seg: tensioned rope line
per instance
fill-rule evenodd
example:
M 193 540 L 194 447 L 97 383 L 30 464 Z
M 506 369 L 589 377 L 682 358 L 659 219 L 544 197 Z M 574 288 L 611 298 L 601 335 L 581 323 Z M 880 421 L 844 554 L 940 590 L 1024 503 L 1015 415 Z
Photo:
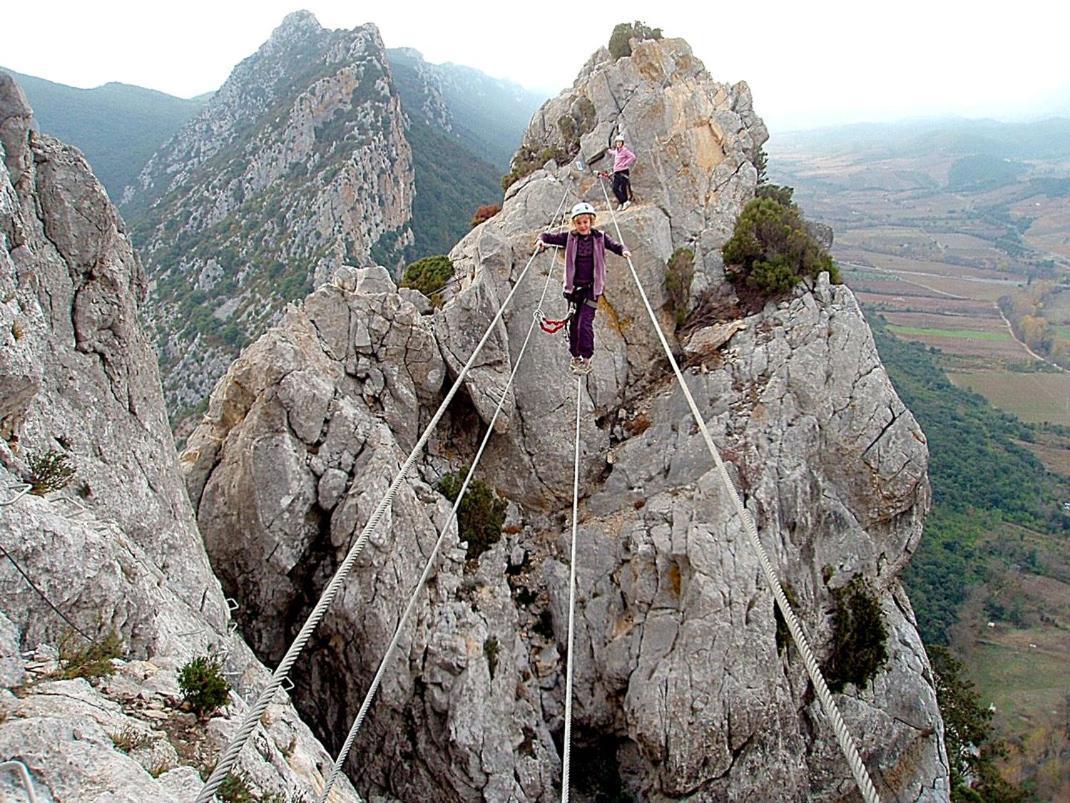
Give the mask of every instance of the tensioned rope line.
M 37 803 L 34 787 L 29 771 L 26 765 L 21 761 L 13 759 L 0 763 L 0 771 L 7 770 L 11 770 L 15 771 L 22 783 L 27 795 L 28 803 Z
M 396 629 L 342 747 L 334 763 L 323 792 L 318 799 L 319 803 L 325 803 L 350 752 L 356 737 L 366 717 L 390 659 L 400 640 L 404 628 L 432 571 L 440 549 L 451 528 L 448 522 L 443 528 L 426 562 L 422 573 L 403 612 Z M 555 249 L 539 302 L 533 313 L 530 326 L 485 433 L 451 509 L 449 522 L 454 523 L 461 503 L 492 434 L 497 420 L 519 369 L 532 335 L 541 316 L 543 303 L 556 266 L 557 254 Z
M 539 252 L 536 247 L 478 343 L 418 441 L 411 451 L 357 539 L 325 588 L 319 600 L 258 698 L 246 713 L 234 737 L 196 799 L 194 803 L 209 803 L 230 772 L 246 742 L 290 669 L 302 651 L 351 571 L 356 560 L 379 521 L 392 502 L 393 497 L 408 471 L 421 451 L 491 335 Z M 548 227 L 552 226 L 564 205 L 569 190 L 567 186 Z
M 880 799 L 851 735 L 833 698 L 798 620 L 790 606 L 774 568 L 758 536 L 755 523 L 745 508 L 717 449 L 652 308 L 630 257 L 627 262 L 648 314 L 714 462 L 726 490 L 730 496 L 748 539 L 757 556 L 764 576 L 771 589 L 794 642 L 803 658 L 806 669 L 826 713 L 830 720 L 842 751 L 846 758 L 860 791 L 867 803 L 880 803 Z M 603 180 L 598 178 L 619 240 L 623 243 L 623 238 Z
M 0 552 L 14 567 L 36 594 L 74 631 L 80 635 L 91 644 L 96 644 L 97 640 L 90 636 L 53 603 L 45 593 L 29 576 L 5 547 L 0 544 Z
M 578 500 L 580 457 L 580 423 L 582 376 L 577 378 L 576 397 L 575 455 L 572 518 L 572 533 L 569 588 L 569 607 L 567 631 L 564 731 L 562 754 L 562 776 L 561 799 L 562 803 L 568 803 L 570 788 L 570 754 L 572 711 L 573 645 L 573 635 L 576 577 L 576 547 L 578 528 Z

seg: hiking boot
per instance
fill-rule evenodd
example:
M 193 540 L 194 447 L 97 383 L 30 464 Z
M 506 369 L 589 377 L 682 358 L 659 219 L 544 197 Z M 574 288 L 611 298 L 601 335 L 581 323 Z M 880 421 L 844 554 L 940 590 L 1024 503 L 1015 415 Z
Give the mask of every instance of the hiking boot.
M 570 366 L 573 373 L 578 376 L 583 376 L 589 374 L 592 368 L 591 358 L 577 357 Z
M 630 199 L 629 201 L 625 201 L 620 207 L 620 211 L 624 211 L 625 210 L 630 206 L 631 202 Z

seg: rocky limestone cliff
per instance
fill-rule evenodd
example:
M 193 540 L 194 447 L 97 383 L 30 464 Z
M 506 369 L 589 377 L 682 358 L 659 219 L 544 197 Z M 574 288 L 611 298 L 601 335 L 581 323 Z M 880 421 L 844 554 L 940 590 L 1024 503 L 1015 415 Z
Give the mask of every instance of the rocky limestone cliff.
M 137 318 L 146 280 L 121 220 L 79 151 L 35 133 L 26 99 L 7 75 L 0 76 L 0 415 L 0 545 L 28 577 L 5 558 L 0 571 L 0 760 L 18 759 L 30 767 L 40 800 L 188 801 L 200 785 L 198 772 L 215 757 L 246 707 L 242 699 L 265 684 L 268 673 L 231 629 L 229 608 L 200 541 L 176 462 L 154 354 Z M 281 694 L 240 768 L 260 794 L 312 794 L 322 783 L 321 769 L 329 758 Z M 78 628 L 98 640 L 114 629 L 123 640 L 127 658 L 112 679 L 55 680 L 57 644 L 86 645 L 30 584 L 30 580 Z M 175 674 L 186 661 L 211 649 L 221 653 L 235 692 L 220 714 L 203 723 L 181 709 Z M 50 451 L 61 453 L 77 468 L 68 488 L 45 496 L 21 494 L 34 457 Z M 121 748 L 125 731 L 138 734 L 139 749 Z M 14 794 L 6 776 L 1 788 Z
M 756 186 L 755 155 L 766 135 L 744 84 L 717 84 L 681 40 L 633 42 L 633 55 L 616 61 L 597 52 L 570 89 L 540 109 L 525 137 L 525 148 L 575 151 L 594 163 L 611 134 L 623 130 L 640 158 L 632 174 L 639 202 L 618 216 L 622 234 L 666 331 L 676 328 L 664 286 L 666 260 L 676 247 L 696 253 L 687 381 L 821 659 L 833 653 L 835 592 L 861 577 L 873 588 L 886 630 L 888 659 L 862 687 L 849 683 L 837 700 L 885 801 L 947 800 L 948 776 L 931 672 L 899 576 L 917 542 L 929 501 L 925 437 L 890 385 L 854 296 L 826 280 L 758 310 L 741 303 L 724 280 L 719 249 Z M 773 600 L 657 343 L 624 263 L 610 256 L 608 287 L 596 320 L 595 372 L 579 384 L 583 414 L 573 745 L 575 799 L 625 793 L 641 800 L 851 800 L 854 784 L 795 650 L 778 636 Z M 589 200 L 610 223 L 596 178 L 550 161 L 509 188 L 502 213 L 473 230 L 451 253 L 464 281 L 433 315 L 410 291 L 396 291 L 383 268 L 344 269 L 248 350 L 220 382 L 182 460 L 201 531 L 225 589 L 243 603 L 236 619 L 261 656 L 278 656 L 360 529 L 443 391 L 440 378 L 455 376 L 527 260 L 533 240 L 562 200 Z M 522 367 L 479 475 L 512 500 L 505 533 L 487 552 L 467 562 L 455 532 L 401 644 L 348 767 L 359 790 L 382 799 L 550 801 L 559 796 L 574 393 L 560 338 L 540 336 Z M 553 260 L 547 253 L 525 280 L 420 465 L 371 541 L 305 657 L 294 700 L 335 746 L 346 731 L 448 509 L 434 481 L 469 458 L 523 340 Z
M 309 12 L 290 14 L 257 53 L 243 61 L 200 113 L 151 159 L 134 187 L 124 195 L 124 212 L 135 221 L 134 234 L 151 282 L 146 315 L 158 341 L 167 401 L 173 414 L 200 403 L 240 349 L 275 320 L 286 303 L 302 297 L 344 263 L 398 263 L 403 249 L 412 242 L 411 219 L 414 184 L 412 150 L 404 135 L 405 122 L 378 31 L 372 24 L 345 31 L 324 30 Z

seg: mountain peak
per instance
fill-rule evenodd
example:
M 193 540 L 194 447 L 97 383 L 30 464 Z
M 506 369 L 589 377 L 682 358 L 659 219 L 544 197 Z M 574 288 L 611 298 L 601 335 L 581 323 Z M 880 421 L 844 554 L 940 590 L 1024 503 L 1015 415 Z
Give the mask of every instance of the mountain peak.
M 309 32 L 318 31 L 323 28 L 314 14 L 307 10 L 299 10 L 287 14 L 272 34 L 272 39 L 298 32 Z

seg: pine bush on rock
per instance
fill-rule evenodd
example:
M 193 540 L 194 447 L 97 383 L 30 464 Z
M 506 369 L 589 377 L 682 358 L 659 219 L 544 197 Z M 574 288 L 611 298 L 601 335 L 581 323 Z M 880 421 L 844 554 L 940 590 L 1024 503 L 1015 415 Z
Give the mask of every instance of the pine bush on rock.
M 856 576 L 847 585 L 832 592 L 835 604 L 832 618 L 833 638 L 832 651 L 823 670 L 830 690 L 840 692 L 850 683 L 862 690 L 887 660 L 887 631 L 877 597 L 870 585 L 860 576 Z
M 231 686 L 222 673 L 222 657 L 211 654 L 195 657 L 183 666 L 178 676 L 178 684 L 184 700 L 197 714 L 203 716 L 213 712 L 227 702 Z
M 786 204 L 776 197 L 757 197 L 747 204 L 736 223 L 733 235 L 725 244 L 722 250 L 726 276 L 731 282 L 748 286 L 767 296 L 775 296 L 788 292 L 805 279 L 815 280 L 821 272 L 828 270 L 832 283 L 841 283 L 839 273 L 828 252 L 808 231 L 804 220 L 797 207 L 791 203 Z
M 469 560 L 477 558 L 499 541 L 506 516 L 507 503 L 495 494 L 491 488 L 479 480 L 475 480 L 470 483 L 457 512 L 459 532 L 461 539 L 467 542 L 467 556 Z M 456 474 L 446 474 L 439 483 L 440 491 L 452 502 L 456 501 L 468 469 L 463 469 Z
M 616 60 L 631 55 L 630 39 L 644 40 L 648 39 L 661 40 L 663 31 L 659 28 L 650 28 L 640 21 L 636 21 L 632 23 L 621 23 L 615 26 L 612 32 L 608 47 L 611 56 Z
M 400 286 L 415 289 L 419 291 L 429 298 L 435 295 L 454 275 L 454 268 L 451 260 L 445 255 L 435 255 L 420 259 L 412 263 L 405 269 Z

